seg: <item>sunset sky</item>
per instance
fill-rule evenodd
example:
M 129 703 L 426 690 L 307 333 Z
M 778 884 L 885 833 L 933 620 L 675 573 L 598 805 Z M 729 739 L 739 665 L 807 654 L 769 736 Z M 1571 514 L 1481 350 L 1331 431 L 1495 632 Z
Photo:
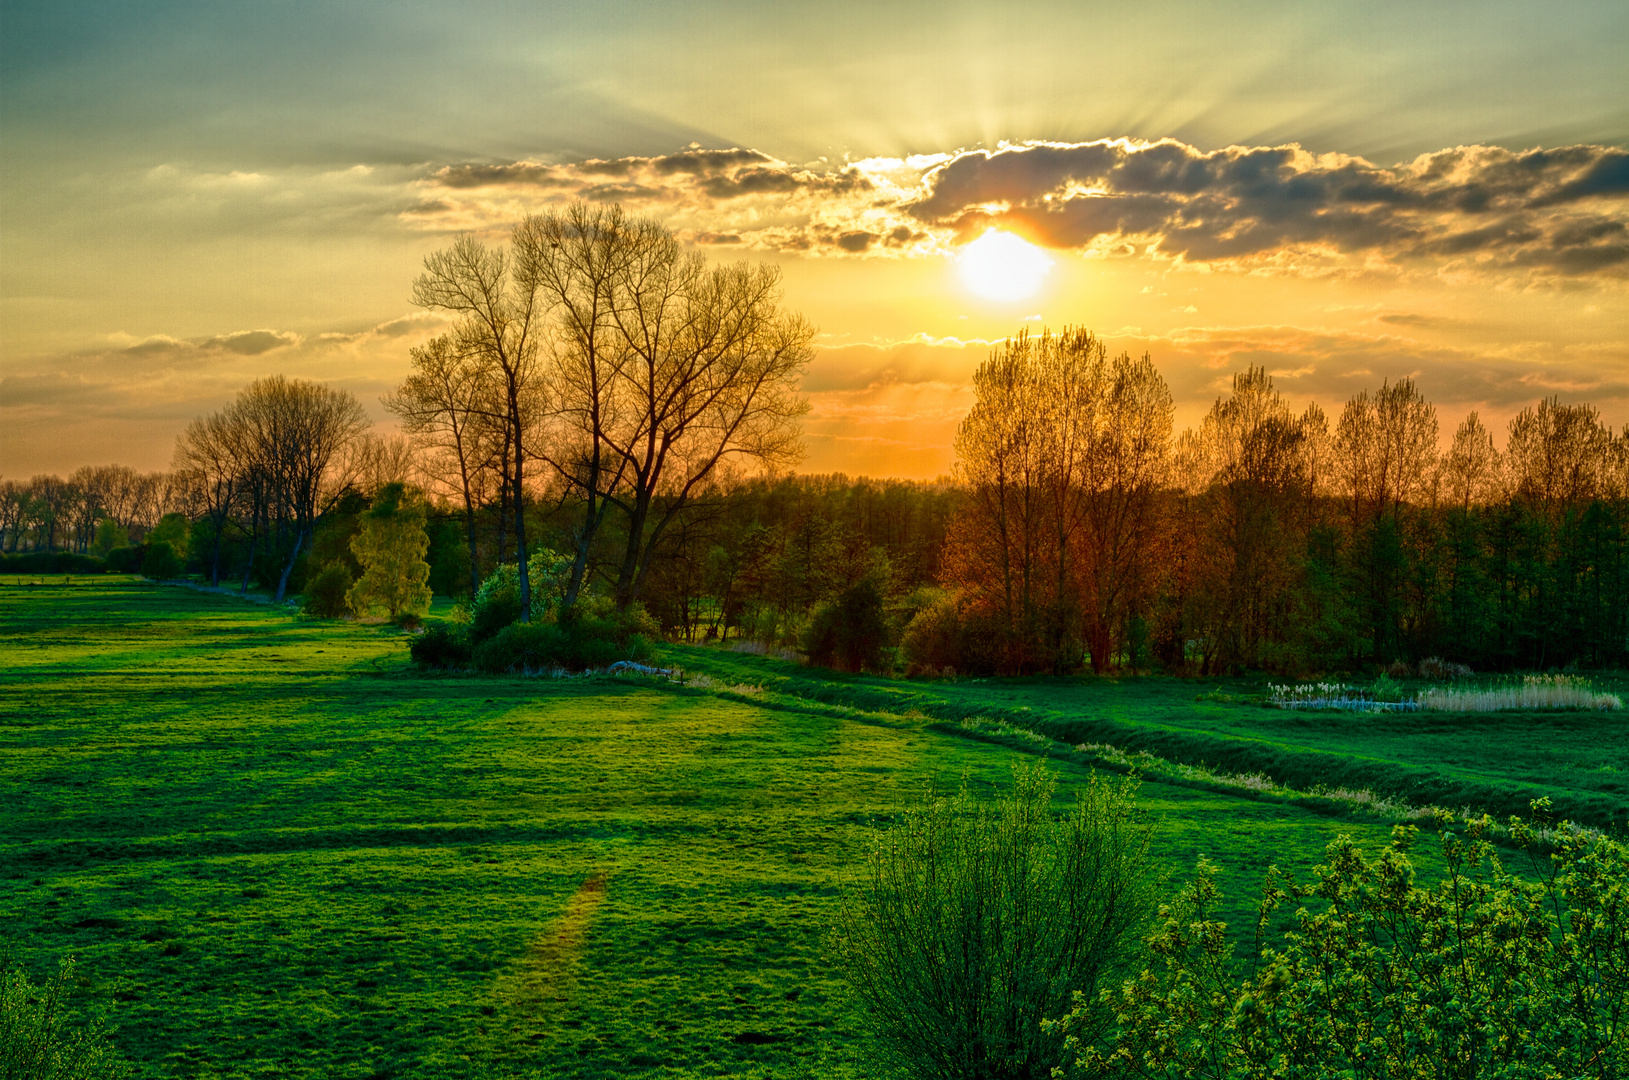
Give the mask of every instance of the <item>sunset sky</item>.
M 659 218 L 714 258 L 770 260 L 784 270 L 785 302 L 820 327 L 819 352 L 807 374 L 806 470 L 926 477 L 948 472 L 955 424 L 971 402 L 969 375 L 994 342 L 1024 327 L 1090 326 L 1116 351 L 1149 352 L 1177 398 L 1179 427 L 1195 422 L 1237 369 L 1264 363 L 1297 406 L 1316 399 L 1333 414 L 1356 391 L 1409 375 L 1438 407 L 1445 433 L 1471 408 L 1498 423 L 1544 395 L 1594 403 L 1614 427 L 1629 419 L 1629 3 L 1601 2 L 1348 3 L 601 3 L 15 3 L 0 4 L 0 475 L 11 478 L 108 462 L 166 468 L 179 429 L 260 375 L 283 373 L 348 387 L 384 422 L 378 398 L 405 375 L 408 349 L 444 325 L 408 301 L 423 256 L 470 229 L 495 239 L 524 213 L 572 198 L 608 200 Z

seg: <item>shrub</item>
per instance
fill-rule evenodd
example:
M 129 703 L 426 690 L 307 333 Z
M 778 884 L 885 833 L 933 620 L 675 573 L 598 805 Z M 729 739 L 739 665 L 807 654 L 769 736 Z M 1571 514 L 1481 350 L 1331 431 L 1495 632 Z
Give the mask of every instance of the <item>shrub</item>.
M 22 574 L 82 574 L 99 573 L 109 568 L 108 563 L 95 556 L 63 551 L 35 551 L 0 555 L 0 572 Z
M 1419 662 L 1418 671 L 1420 678 L 1433 681 L 1445 681 L 1469 678 L 1475 673 L 1466 665 L 1446 661 L 1438 657 L 1429 657 Z
M 0 1076 L 22 1080 L 113 1080 L 129 1073 L 95 1022 L 81 1027 L 70 1023 L 67 1006 L 74 968 L 72 960 L 63 960 L 55 977 L 38 986 L 32 983 L 22 969 L 7 960 L 0 960 Z
M 1096 1002 L 1096 987 L 1122 969 L 1149 914 L 1151 873 L 1147 861 L 1148 829 L 1134 820 L 1135 780 L 1105 783 L 1094 776 L 1070 813 L 1056 820 L 1052 811 L 1053 780 L 1040 764 L 1016 764 L 1012 792 L 993 806 L 976 800 L 964 785 L 956 796 L 928 800 L 909 811 L 877 842 L 866 878 L 844 904 L 832 947 L 873 1034 L 880 1067 L 920 1077 L 1044 1078 L 1063 1061 L 1064 1031 L 1043 1031 L 1038 1020 L 1063 1013 L 1076 990 Z M 1088 1004 L 1080 1022 L 1082 1031 L 1093 1025 Z
M 1305 884 L 1273 871 L 1260 910 L 1259 935 L 1277 907 L 1295 904 L 1294 928 L 1245 971 L 1233 963 L 1212 866 L 1201 859 L 1198 876 L 1167 909 L 1148 943 L 1154 963 L 1137 978 L 1102 993 L 1097 1006 L 1112 1005 L 1118 1030 L 1101 1043 L 1090 1026 L 1098 1014 L 1083 1001 L 1052 1030 L 1068 1032 L 1076 1067 L 1086 1076 L 1231 1078 L 1260 1076 L 1479 1077 L 1623 1077 L 1629 1073 L 1629 849 L 1621 842 L 1565 826 L 1543 831 L 1512 818 L 1511 838 L 1528 848 L 1541 872 L 1529 881 L 1505 871 L 1490 840 L 1492 820 L 1484 816 L 1459 837 L 1443 826 L 1440 842 L 1448 874 L 1430 889 L 1417 886 L 1408 853 L 1418 833 L 1412 825 L 1395 828 L 1391 846 L 1370 862 L 1343 836 L 1326 848 L 1327 860 Z
M 1394 679 L 1408 678 L 1412 676 L 1412 670 L 1406 661 L 1396 658 L 1385 670 L 1385 674 Z
M 561 622 L 541 620 L 527 624 L 515 623 L 502 628 L 489 638 L 474 645 L 473 662 L 479 670 L 490 673 L 519 673 L 560 669 L 580 671 L 607 666 L 620 660 L 645 661 L 652 655 L 650 638 L 631 629 L 648 621 L 641 608 L 638 613 L 604 617 L 574 612 Z
M 874 578 L 868 576 L 845 590 L 834 603 L 823 604 L 816 609 L 802 635 L 800 646 L 813 664 L 850 671 L 880 670 L 889 635 L 881 591 Z
M 184 566 L 168 542 L 160 540 L 147 544 L 140 568 L 140 574 L 156 580 L 166 580 L 178 577 L 183 572 Z
M 351 614 L 352 609 L 346 595 L 354 583 L 348 566 L 338 562 L 328 565 L 307 584 L 302 609 L 307 614 L 327 618 L 341 618 Z
M 461 628 L 436 625 L 415 636 L 409 644 L 409 650 L 412 661 L 421 668 L 458 668 L 468 666 L 472 660 L 472 648 L 467 635 Z
M 518 621 L 521 613 L 518 566 L 513 563 L 499 564 L 483 581 L 470 603 L 470 624 L 472 637 L 477 643 L 489 639 L 504 627 Z M 572 559 L 545 548 L 534 550 L 528 561 L 532 594 L 531 617 L 533 622 L 548 619 L 559 606 L 569 579 Z M 596 607 L 596 599 L 586 587 L 579 594 L 578 607 L 591 609 Z M 659 628 L 652 627 L 652 633 L 659 633 Z

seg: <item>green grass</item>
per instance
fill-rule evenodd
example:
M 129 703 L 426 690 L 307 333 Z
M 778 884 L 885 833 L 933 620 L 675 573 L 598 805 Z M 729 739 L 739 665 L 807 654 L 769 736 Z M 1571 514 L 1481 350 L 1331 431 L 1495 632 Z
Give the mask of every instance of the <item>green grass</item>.
M 1067 743 L 1104 743 L 1189 764 L 1204 764 L 1229 773 L 1263 773 L 1303 791 L 1317 786 L 1368 789 L 1418 804 L 1526 815 L 1531 799 L 1550 795 L 1558 813 L 1597 827 L 1629 824 L 1629 712 L 1516 711 L 1484 714 L 1319 712 L 1263 708 L 1267 684 L 1251 680 L 1142 678 L 1056 678 L 896 681 L 816 672 L 749 655 L 691 648 L 675 650 L 685 664 L 725 681 L 744 681 L 815 700 L 900 712 L 912 709 L 943 720 L 994 716 Z M 1598 689 L 1624 694 L 1629 682 L 1622 674 L 1594 679 Z
M 898 693 L 889 683 L 822 682 L 816 674 L 696 649 L 674 649 L 678 661 L 747 683 L 786 678 L 811 694 L 737 695 L 640 679 L 521 680 L 419 675 L 407 666 L 402 635 L 387 628 L 306 620 L 283 610 L 178 588 L 87 578 L 0 590 L 0 944 L 42 976 L 70 953 L 87 981 L 81 1008 L 98 1016 L 141 1077 L 852 1076 L 857 1026 L 820 943 L 845 883 L 859 871 L 877 826 L 927 783 L 1005 784 L 1013 751 L 937 729 L 932 717 L 854 709 L 835 698 Z M 1220 863 L 1241 934 L 1267 864 L 1304 870 L 1339 831 L 1376 848 L 1389 831 L 1377 823 L 1329 820 L 1290 806 L 1150 783 L 1140 801 L 1156 825 L 1156 858 L 1180 875 L 1203 853 Z M 1038 682 L 937 687 L 951 706 L 1116 700 L 1105 685 Z M 1124 688 L 1126 714 L 1229 716 L 1228 710 L 1192 706 L 1190 683 Z M 1061 799 L 1086 773 L 1062 762 Z

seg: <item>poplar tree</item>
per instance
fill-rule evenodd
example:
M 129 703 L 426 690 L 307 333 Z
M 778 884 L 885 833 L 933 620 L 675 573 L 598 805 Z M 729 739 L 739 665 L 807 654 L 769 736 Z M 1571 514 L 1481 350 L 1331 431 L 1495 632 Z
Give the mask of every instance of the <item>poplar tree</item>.
M 351 540 L 351 549 L 365 570 L 347 594 L 347 601 L 358 614 L 384 608 L 392 619 L 404 614 L 423 615 L 429 608 L 432 593 L 427 584 L 431 570 L 424 557 L 429 547 L 425 505 L 408 486 L 395 481 L 381 487 L 370 510 L 362 516 L 360 532 Z

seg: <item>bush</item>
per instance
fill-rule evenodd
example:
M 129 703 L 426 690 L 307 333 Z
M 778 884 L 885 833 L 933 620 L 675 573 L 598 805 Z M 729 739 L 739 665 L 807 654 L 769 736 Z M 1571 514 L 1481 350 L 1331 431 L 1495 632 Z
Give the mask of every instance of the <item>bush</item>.
M 1433 681 L 1448 681 L 1473 677 L 1474 672 L 1466 665 L 1446 661 L 1438 657 L 1429 657 L 1419 662 L 1418 671 L 1420 678 Z
M 639 616 L 599 617 L 574 612 L 562 622 L 538 621 L 527 624 L 514 623 L 501 629 L 491 637 L 475 646 L 473 657 L 477 669 L 490 673 L 520 673 L 558 668 L 575 671 L 604 667 L 621 660 L 645 661 L 651 657 L 650 638 L 631 629 L 641 623 Z
M 185 568 L 168 541 L 155 541 L 145 546 L 145 553 L 141 561 L 140 574 L 155 580 L 166 580 L 179 577 Z
M 94 556 L 62 551 L 38 551 L 0 555 L 0 573 L 15 574 L 81 574 L 100 573 L 109 568 L 109 564 Z
M 1096 1003 L 1096 989 L 1124 969 L 1151 908 L 1147 826 L 1135 823 L 1135 780 L 1105 783 L 1094 776 L 1070 813 L 1056 820 L 1052 811 L 1053 780 L 1039 763 L 1015 765 L 1013 792 L 992 807 L 975 799 L 965 786 L 951 798 L 930 799 L 907 813 L 875 846 L 868 875 L 842 908 L 833 949 L 872 1031 L 880 1068 L 918 1077 L 1046 1078 L 1064 1059 L 1065 1031 L 1042 1031 L 1039 1019 L 1062 1015 L 1077 990 Z M 1081 1016 L 1079 1031 L 1107 1024 L 1106 1010 L 1101 1017 Z
M 467 634 L 460 628 L 436 625 L 415 636 L 409 644 L 411 660 L 421 668 L 459 668 L 468 666 L 472 660 L 473 653 Z
M 799 645 L 813 664 L 850 671 L 880 670 L 889 635 L 881 591 L 873 578 L 866 577 L 844 591 L 834 603 L 824 604 L 817 608 L 803 634 Z
M 56 975 L 40 986 L 32 983 L 22 969 L 7 960 L 0 960 L 0 1076 L 22 1080 L 111 1080 L 128 1075 L 128 1071 L 95 1023 L 81 1027 L 70 1023 L 67 1006 L 74 968 L 72 960 L 63 960 Z
M 1093 1019 L 1102 1005 L 1113 1006 L 1118 1030 L 1103 1044 L 1090 1029 L 1069 1042 L 1076 1067 L 1086 1076 L 1227 1078 L 1252 1076 L 1505 1077 L 1629 1077 L 1629 847 L 1618 841 L 1563 825 L 1542 831 L 1512 818 L 1510 837 L 1534 855 L 1535 881 L 1505 871 L 1491 842 L 1491 819 L 1484 817 L 1459 837 L 1440 821 L 1447 876 L 1429 889 L 1417 886 L 1408 854 L 1418 830 L 1399 825 L 1390 846 L 1370 862 L 1343 836 L 1330 845 L 1308 884 L 1273 871 L 1261 907 L 1259 935 L 1278 906 L 1295 904 L 1294 929 L 1247 970 L 1233 964 L 1212 867 L 1206 861 L 1147 941 L 1155 964 L 1087 1009 L 1084 1001 L 1053 1030 L 1072 1032 L 1077 1013 Z
M 352 573 L 344 563 L 336 562 L 327 566 L 307 584 L 302 609 L 307 614 L 327 618 L 341 618 L 352 614 L 352 609 L 346 595 L 353 585 Z
M 106 557 L 105 564 L 107 571 L 117 573 L 139 573 L 146 551 L 145 546 L 135 545 L 111 550 Z

